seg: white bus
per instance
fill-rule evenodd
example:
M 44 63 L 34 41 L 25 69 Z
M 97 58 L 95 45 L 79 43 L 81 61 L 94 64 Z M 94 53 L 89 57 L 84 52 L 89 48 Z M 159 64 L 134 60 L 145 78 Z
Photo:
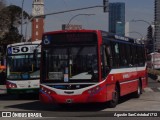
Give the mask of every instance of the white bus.
M 147 55 L 147 64 L 148 68 L 155 69 L 160 69 L 160 53 L 156 52 L 152 53 L 151 53 Z
M 40 51 L 41 53 L 40 42 L 42 41 L 37 41 L 33 42 L 27 42 L 11 44 L 7 46 L 7 65 L 6 70 L 7 74 L 6 83 L 7 93 L 12 94 L 17 94 L 19 95 L 27 93 L 38 93 L 39 89 L 40 75 Z M 35 60 L 34 57 L 35 57 L 33 53 L 36 48 L 38 51 L 37 57 Z

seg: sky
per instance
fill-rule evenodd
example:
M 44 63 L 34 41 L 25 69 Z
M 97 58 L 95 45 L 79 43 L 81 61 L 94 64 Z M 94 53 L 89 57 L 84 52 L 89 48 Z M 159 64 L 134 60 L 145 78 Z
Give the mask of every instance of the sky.
M 70 24 L 76 24 L 81 25 L 85 29 L 98 29 L 108 31 L 108 13 L 104 13 L 102 8 L 91 8 L 93 9 L 78 11 L 55 15 L 47 16 L 45 19 L 45 24 L 44 29 L 45 27 L 45 32 L 50 31 L 61 30 L 62 23 L 63 24 L 67 24 L 72 17 L 78 14 L 96 14 L 91 16 L 86 16 L 82 15 L 77 17 L 72 20 Z M 130 23 L 129 29 L 130 31 L 131 32 L 135 31 L 139 33 L 144 37 L 146 37 L 148 24 L 144 22 L 132 22 L 130 21 L 134 19 L 137 20 L 144 20 L 150 23 L 154 22 L 154 0 L 109 0 L 110 3 L 117 2 L 124 2 L 125 4 L 125 21 Z M 44 0 L 45 2 L 45 14 L 49 13 L 58 12 L 66 10 L 74 9 L 92 6 L 101 5 L 103 4 L 103 0 Z M 33 0 L 24 0 L 24 10 L 30 14 L 32 13 L 32 4 Z M 16 5 L 21 7 L 22 5 L 22 0 L 6 0 L 7 5 Z M 130 33 L 130 37 L 140 38 L 141 37 L 139 34 L 135 33 Z M 29 37 L 31 33 L 30 27 L 28 27 L 28 35 Z M 25 27 L 26 26 L 22 27 L 25 28 Z

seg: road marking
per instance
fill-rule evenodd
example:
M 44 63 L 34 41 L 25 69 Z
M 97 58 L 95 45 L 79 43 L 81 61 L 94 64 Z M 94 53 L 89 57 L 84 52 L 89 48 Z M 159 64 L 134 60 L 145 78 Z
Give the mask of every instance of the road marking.
M 151 88 L 148 87 L 143 89 L 145 90 L 143 91 L 148 92 L 154 92 Z

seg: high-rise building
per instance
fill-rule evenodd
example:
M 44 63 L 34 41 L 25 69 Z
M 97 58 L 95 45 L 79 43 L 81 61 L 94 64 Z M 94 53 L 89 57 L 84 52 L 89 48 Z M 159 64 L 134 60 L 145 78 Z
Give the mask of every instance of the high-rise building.
M 153 44 L 155 30 L 155 25 L 150 25 L 148 28 L 147 36 L 147 40 L 145 44 L 147 49 L 147 52 L 150 53 L 154 51 L 153 48 L 154 50 L 154 42 Z
M 44 17 L 37 17 L 35 16 L 44 15 L 44 0 L 33 0 L 32 9 L 32 16 L 35 17 L 32 21 L 32 41 L 40 40 L 42 39 L 42 35 L 44 31 Z
M 125 35 L 125 3 L 119 2 L 115 2 L 117 3 L 109 3 L 109 32 L 121 35 Z
M 154 33 L 155 36 L 154 38 L 155 42 L 154 44 L 155 48 L 154 46 L 155 50 L 156 51 L 160 51 L 160 0 L 155 0 L 155 35 Z

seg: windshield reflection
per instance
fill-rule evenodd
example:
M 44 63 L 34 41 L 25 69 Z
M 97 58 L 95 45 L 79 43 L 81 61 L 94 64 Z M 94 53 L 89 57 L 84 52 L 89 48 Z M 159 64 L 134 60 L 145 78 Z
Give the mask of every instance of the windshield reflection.
M 51 48 L 44 50 L 45 60 L 44 58 L 44 63 L 45 69 L 44 67 L 45 73 L 45 75 L 44 73 L 46 79 L 54 81 L 65 82 L 81 80 L 83 83 L 83 80 L 87 80 L 88 81 L 92 80 L 93 81 L 97 81 L 98 79 L 98 73 L 97 54 L 97 47 L 95 46 L 79 46 L 75 47 L 57 47 Z

